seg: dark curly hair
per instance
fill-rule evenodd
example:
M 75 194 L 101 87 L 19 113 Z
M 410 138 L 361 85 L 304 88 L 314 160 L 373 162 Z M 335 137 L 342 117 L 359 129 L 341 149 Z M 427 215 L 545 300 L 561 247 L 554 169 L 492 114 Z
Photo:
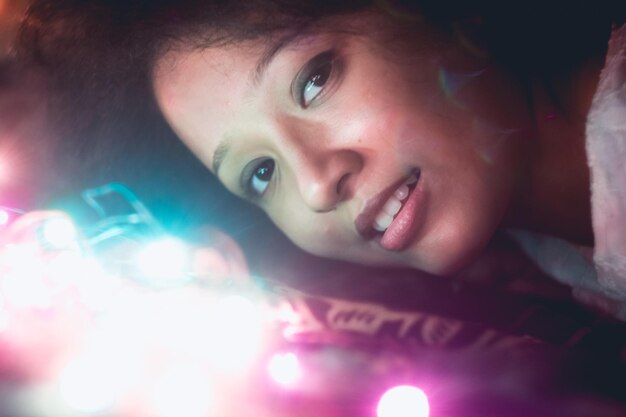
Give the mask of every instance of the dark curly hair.
M 60 115 L 59 119 L 68 121 L 60 154 L 83 161 L 88 167 L 100 163 L 111 166 L 114 160 L 130 159 L 135 155 L 154 154 L 156 146 L 166 153 L 174 146 L 173 134 L 161 118 L 152 97 L 150 76 L 156 60 L 169 48 L 179 45 L 199 48 L 256 39 L 279 43 L 282 37 L 318 29 L 341 31 L 347 28 L 327 24 L 335 18 L 368 10 L 388 16 L 389 27 L 405 38 L 414 32 L 400 30 L 427 24 L 454 36 L 465 36 L 521 78 L 554 75 L 590 57 L 603 55 L 612 25 L 622 24 L 626 15 L 626 2 L 604 0 L 569 2 L 532 0 L 494 3 L 481 0 L 257 0 L 242 1 L 222 0 L 33 0 L 22 23 L 15 49 L 16 56 L 23 61 L 43 69 L 51 82 L 52 89 L 59 92 L 53 106 Z M 129 121 L 136 128 L 123 134 L 112 132 L 113 127 L 127 125 Z M 412 42 L 417 46 L 426 41 L 417 37 L 402 42 Z M 117 158 L 111 156 L 111 149 L 117 150 Z
M 159 53 L 173 43 L 183 41 L 202 47 L 259 38 L 273 39 L 280 33 L 307 31 L 326 18 L 354 13 L 368 9 L 387 14 L 395 25 L 432 23 L 445 30 L 452 30 L 460 26 L 474 28 L 475 34 L 494 56 L 511 67 L 536 68 L 569 65 L 589 54 L 602 52 L 612 24 L 623 24 L 626 14 L 624 2 L 605 0 L 570 2 L 529 0 L 521 2 L 503 2 L 499 5 L 481 0 L 465 1 L 459 0 L 252 0 L 244 2 L 224 0 L 208 1 L 194 0 L 33 0 L 22 25 L 16 50 L 21 57 L 73 78 L 78 71 L 111 75 L 122 73 L 128 76 L 130 68 L 145 71 Z

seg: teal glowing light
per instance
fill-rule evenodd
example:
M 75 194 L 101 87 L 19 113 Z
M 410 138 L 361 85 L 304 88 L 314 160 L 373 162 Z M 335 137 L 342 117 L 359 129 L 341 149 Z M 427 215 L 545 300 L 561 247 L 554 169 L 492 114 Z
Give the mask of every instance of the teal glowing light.
M 472 81 L 474 81 L 486 72 L 486 68 L 471 72 L 455 72 L 443 67 L 439 69 L 438 74 L 439 87 L 448 99 L 461 108 L 465 108 L 466 106 L 463 102 L 458 99 L 457 94 Z

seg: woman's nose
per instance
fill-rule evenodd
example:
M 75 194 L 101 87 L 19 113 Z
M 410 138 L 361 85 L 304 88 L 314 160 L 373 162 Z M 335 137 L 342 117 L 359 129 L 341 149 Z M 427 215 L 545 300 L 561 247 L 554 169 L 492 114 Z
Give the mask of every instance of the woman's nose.
M 321 213 L 334 210 L 341 202 L 349 198 L 353 191 L 353 185 L 355 177 L 360 171 L 363 165 L 363 159 L 357 152 L 350 150 L 333 150 L 325 153 L 311 152 L 303 156 L 306 160 L 294 168 L 301 194 L 306 204 L 312 211 Z

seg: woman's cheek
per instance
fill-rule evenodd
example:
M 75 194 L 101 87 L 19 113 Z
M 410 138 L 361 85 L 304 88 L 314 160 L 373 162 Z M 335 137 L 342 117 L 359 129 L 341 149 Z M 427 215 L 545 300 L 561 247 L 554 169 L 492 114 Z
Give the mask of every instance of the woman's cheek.
M 324 257 L 337 258 L 337 250 L 344 248 L 349 244 L 339 231 L 332 220 L 324 218 L 324 215 L 316 214 L 311 216 L 301 215 L 283 216 L 276 219 L 273 216 L 272 219 L 278 228 L 296 245 L 307 252 Z

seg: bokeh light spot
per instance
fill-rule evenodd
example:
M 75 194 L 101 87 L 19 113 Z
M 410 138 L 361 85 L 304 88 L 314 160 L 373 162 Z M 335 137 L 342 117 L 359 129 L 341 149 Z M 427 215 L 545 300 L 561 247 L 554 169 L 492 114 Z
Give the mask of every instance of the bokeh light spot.
M 59 377 L 59 387 L 61 396 L 67 406 L 76 411 L 83 413 L 99 413 L 113 407 L 123 394 L 116 372 L 116 364 L 106 361 L 97 361 L 90 358 L 81 358 L 69 364 Z
M 8 223 L 10 219 L 10 215 L 9 214 L 6 210 L 0 209 L 0 227 L 4 226 Z
M 157 416 L 162 417 L 206 417 L 213 414 L 210 412 L 215 401 L 213 389 L 206 374 L 201 369 L 183 366 L 165 373 L 156 383 L 151 400 L 151 404 Z
M 41 233 L 41 237 L 44 245 L 53 249 L 66 249 L 75 245 L 77 238 L 77 231 L 72 221 L 66 218 L 60 217 L 46 220 L 42 226 Z
M 285 386 L 291 386 L 297 383 L 302 378 L 302 370 L 297 356 L 293 353 L 279 353 L 272 357 L 268 365 L 268 372 L 272 379 L 278 383 Z
M 14 306 L 24 308 L 49 308 L 51 304 L 53 292 L 51 288 L 45 284 L 43 278 L 46 272 L 46 267 L 27 245 L 17 245 L 6 248 L 5 257 L 10 260 L 9 269 L 0 276 L 0 291 L 7 302 Z
M 214 307 L 211 319 L 205 322 L 205 330 L 215 337 L 208 354 L 214 358 L 214 365 L 223 371 L 236 372 L 245 370 L 256 357 L 262 346 L 265 321 L 261 308 L 248 298 L 240 295 L 230 295 L 218 301 Z
M 8 327 L 9 326 L 10 318 L 10 314 L 8 308 L 8 307 L 4 301 L 0 297 L 0 333 L 4 332 Z
M 426 394 L 419 388 L 412 386 L 405 385 L 395 387 L 388 390 L 381 398 L 378 404 L 377 411 L 377 417 L 428 417 L 430 409 Z
M 136 259 L 139 270 L 149 278 L 160 279 L 174 279 L 182 277 L 186 274 L 189 261 L 189 254 L 183 242 L 174 238 L 164 238 L 149 244 L 140 251 Z

